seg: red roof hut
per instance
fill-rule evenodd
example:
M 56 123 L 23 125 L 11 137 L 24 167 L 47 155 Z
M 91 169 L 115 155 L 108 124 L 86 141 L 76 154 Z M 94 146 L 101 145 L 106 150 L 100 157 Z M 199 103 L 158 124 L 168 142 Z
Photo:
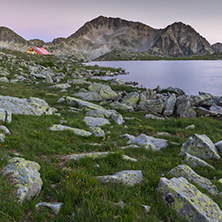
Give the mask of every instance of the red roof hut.
M 50 53 L 43 47 L 31 47 L 25 52 L 28 53 L 34 54 L 45 55 L 50 55 Z

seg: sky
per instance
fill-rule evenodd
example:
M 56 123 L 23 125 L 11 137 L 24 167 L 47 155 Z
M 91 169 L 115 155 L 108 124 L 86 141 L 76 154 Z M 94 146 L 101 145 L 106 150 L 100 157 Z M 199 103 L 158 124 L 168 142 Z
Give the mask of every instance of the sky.
M 38 38 L 47 42 L 51 41 L 55 38 L 60 37 L 67 37 L 74 33 L 87 22 L 101 15 L 109 17 L 117 17 L 131 21 L 140 22 L 155 28 L 164 28 L 168 25 L 180 21 L 191 26 L 211 43 L 222 42 L 222 0 L 0 0 L 0 26 L 4 26 L 9 28 L 27 40 Z

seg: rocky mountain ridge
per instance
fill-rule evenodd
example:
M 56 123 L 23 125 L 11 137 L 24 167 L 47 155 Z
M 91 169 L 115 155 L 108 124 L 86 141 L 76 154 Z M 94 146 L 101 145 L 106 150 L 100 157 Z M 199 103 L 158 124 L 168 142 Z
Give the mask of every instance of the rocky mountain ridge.
M 43 45 L 53 54 L 62 55 L 75 55 L 79 57 L 84 57 L 88 59 L 94 59 L 119 50 L 127 52 L 130 56 L 131 53 L 146 53 L 152 56 L 158 56 L 177 57 L 210 54 L 222 52 L 222 48 L 217 45 L 211 46 L 209 42 L 192 28 L 192 27 L 181 22 L 176 22 L 163 29 L 155 29 L 142 23 L 129 21 L 119 18 L 111 18 L 100 16 L 88 22 L 87 22 L 78 30 L 67 38 L 57 38 L 49 43 L 44 43 L 44 41 L 38 39 L 27 41 L 9 29 L 4 27 L 0 27 L 0 46 L 14 49 L 16 43 L 16 49 L 22 51 L 30 45 L 34 46 Z

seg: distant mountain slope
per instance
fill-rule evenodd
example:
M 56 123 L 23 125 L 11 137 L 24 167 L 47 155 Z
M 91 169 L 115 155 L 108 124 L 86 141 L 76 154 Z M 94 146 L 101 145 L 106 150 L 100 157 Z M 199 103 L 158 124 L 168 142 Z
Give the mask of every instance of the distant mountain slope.
M 148 51 L 152 55 L 172 56 L 176 57 L 197 54 L 210 54 L 214 53 L 209 42 L 194 30 L 191 26 L 183 24 L 182 22 L 177 22 L 170 25 L 163 29 L 156 29 L 141 23 L 128 21 L 118 18 L 109 18 L 101 16 L 88 22 L 84 25 L 75 33 L 68 37 L 64 42 L 70 47 L 74 47 L 78 51 L 87 54 L 90 59 L 94 59 L 109 52 L 122 50 L 130 52 L 144 52 Z
M 159 30 L 158 35 L 157 33 L 158 37 L 155 42 L 155 43 L 152 48 L 153 50 L 157 50 L 161 51 L 164 55 L 173 56 L 184 56 L 198 54 L 210 54 L 214 53 L 209 42 L 193 29 L 191 26 L 183 24 L 182 22 L 176 22 L 166 27 L 165 29 Z
M 27 41 L 19 35 L 15 33 L 15 32 L 10 29 L 6 27 L 0 27 L 0 41 L 9 42 L 13 42 L 22 44 L 26 44 Z
M 212 49 L 213 49 L 215 53 L 222 53 L 222 43 L 216 43 L 212 45 Z
M 132 50 L 137 52 L 141 52 L 149 50 L 152 45 L 155 34 L 156 34 L 157 30 L 138 22 L 132 22 L 128 21 L 118 18 L 109 18 L 101 16 L 89 22 L 88 22 L 75 33 L 66 39 L 66 44 L 73 46 L 77 46 L 80 51 L 88 53 L 90 58 L 95 58 L 110 51 L 118 49 L 123 49 Z
M 87 22 L 76 32 L 71 35 L 67 38 L 56 38 L 50 43 L 45 43 L 44 41 L 36 39 L 28 41 L 21 37 L 11 30 L 5 27 L 0 27 L 0 46 L 23 51 L 30 46 L 35 46 L 44 45 L 51 54 L 64 55 L 74 55 L 91 59 L 95 59 L 102 56 L 106 57 L 106 53 L 111 58 L 113 54 L 122 54 L 119 52 L 124 52 L 124 56 L 128 57 L 132 54 L 153 56 L 162 56 L 177 57 L 195 55 L 213 54 L 215 52 L 222 52 L 221 42 L 211 46 L 209 42 L 192 28 L 192 27 L 181 22 L 176 22 L 163 29 L 155 29 L 147 25 L 137 22 L 128 21 L 120 18 L 111 18 L 100 16 L 99 17 Z

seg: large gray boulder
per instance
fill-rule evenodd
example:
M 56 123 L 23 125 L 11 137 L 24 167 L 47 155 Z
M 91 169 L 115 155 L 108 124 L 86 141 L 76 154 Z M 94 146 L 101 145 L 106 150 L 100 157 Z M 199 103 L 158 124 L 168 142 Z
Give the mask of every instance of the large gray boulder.
M 63 104 L 69 104 L 67 105 L 83 108 L 87 108 L 93 110 L 97 110 L 101 112 L 107 117 L 109 117 L 112 113 L 112 112 L 104 108 L 103 107 L 90 102 L 75 98 L 76 97 L 72 97 L 66 96 L 68 97 L 63 97 L 58 100 L 57 102 Z
M 174 110 L 176 102 L 176 98 L 175 94 L 170 94 L 172 95 L 169 95 L 166 99 L 164 103 L 164 110 L 163 115 L 166 116 L 172 116 L 174 114 Z
M 159 151 L 159 150 L 167 147 L 168 145 L 167 140 L 163 139 L 157 139 L 153 137 L 145 135 L 146 134 L 142 134 L 137 137 L 135 137 L 131 139 L 126 143 L 129 144 L 136 144 L 146 149 L 155 151 Z
M 105 119 L 106 118 L 94 117 L 90 117 L 86 116 L 83 120 L 86 124 L 88 126 L 94 126 L 92 127 L 102 126 L 108 124 L 110 124 L 109 120 Z
M 216 186 L 212 184 L 212 182 L 208 179 L 199 175 L 195 172 L 188 166 L 184 164 L 177 166 L 168 172 L 168 175 L 174 177 L 178 177 L 176 178 L 182 177 L 186 178 L 189 182 L 195 185 L 197 185 L 202 188 L 207 190 L 210 194 L 215 195 L 219 195 L 221 194 L 218 190 Z
M 140 94 L 143 95 L 144 95 L 147 101 L 148 100 L 152 100 L 156 99 L 156 91 L 150 89 L 146 89 L 145 91 Z
M 212 96 L 208 94 L 203 94 L 205 95 L 191 95 L 189 98 L 189 99 L 191 106 L 197 106 L 206 105 L 210 105 L 212 102 Z
M 176 105 L 177 107 L 176 112 L 177 116 L 181 117 L 182 118 L 194 118 L 196 117 L 196 113 L 190 104 L 189 100 L 189 96 L 183 95 L 184 96 L 180 96 L 177 98 Z
M 187 153 L 185 153 L 184 163 L 185 163 L 192 167 L 192 168 L 203 167 L 215 170 L 215 168 L 203 160 L 197 157 L 191 155 Z
M 178 96 L 184 95 L 185 93 L 182 89 L 175 87 L 171 87 L 170 85 L 170 87 L 163 89 L 162 92 L 173 93 L 177 95 Z
M 220 159 L 220 157 L 215 146 L 211 140 L 205 135 L 202 135 L 194 134 L 192 137 L 188 138 L 186 142 L 182 145 L 180 155 L 185 155 L 185 153 L 189 153 L 190 154 L 205 160 L 211 158 Z
M 79 97 L 84 100 L 93 101 L 102 101 L 103 99 L 97 92 L 93 91 L 94 92 L 89 91 L 87 92 L 81 92 L 73 94 L 75 96 Z
M 113 175 L 100 176 L 94 177 L 99 180 L 103 183 L 110 182 L 116 183 L 120 183 L 124 184 L 128 186 L 133 186 L 137 184 L 142 182 L 143 180 L 143 176 L 141 171 L 139 170 L 126 170 L 118 172 Z
M 41 190 L 43 182 L 41 180 L 39 171 L 41 166 L 37 163 L 32 161 L 25 160 L 24 158 L 21 158 L 16 157 L 9 160 L 7 165 L 4 170 L 4 175 L 8 176 L 14 180 L 15 186 L 17 189 L 17 195 L 19 199 L 20 204 L 21 203 L 26 200 L 31 200 L 31 198 L 38 195 Z
M 222 222 L 222 213 L 218 205 L 211 199 L 206 195 L 200 192 L 195 186 L 190 184 L 185 178 L 181 177 L 179 178 L 172 178 L 170 181 L 166 178 L 160 178 L 158 187 L 158 191 L 161 196 L 168 205 L 176 212 L 177 216 L 187 221 L 192 222 Z
M 161 114 L 163 110 L 164 106 L 164 103 L 162 99 L 157 99 L 153 100 L 147 100 L 147 102 L 139 108 L 144 111 L 148 111 L 153 113 L 157 113 Z
M 0 96 L 0 109 L 3 109 L 7 111 L 8 112 L 15 114 L 38 115 L 37 116 L 44 114 L 53 114 L 56 110 L 53 108 L 49 107 L 48 103 L 41 99 L 33 97 L 30 97 L 25 99 L 21 99 L 16 97 L 4 96 Z
M 122 102 L 123 103 L 129 106 L 131 106 L 136 107 L 139 101 L 140 97 L 139 93 L 135 92 L 131 92 L 127 94 L 124 98 Z
M 128 105 L 124 103 L 121 103 L 117 101 L 116 101 L 112 103 L 111 102 L 110 107 L 117 110 L 130 111 L 134 111 L 134 109 L 132 105 Z
M 118 94 L 112 90 L 110 86 L 98 83 L 94 83 L 90 85 L 89 85 L 88 89 L 91 91 L 94 91 L 98 93 L 102 98 L 104 100 L 114 99 L 118 97 Z

